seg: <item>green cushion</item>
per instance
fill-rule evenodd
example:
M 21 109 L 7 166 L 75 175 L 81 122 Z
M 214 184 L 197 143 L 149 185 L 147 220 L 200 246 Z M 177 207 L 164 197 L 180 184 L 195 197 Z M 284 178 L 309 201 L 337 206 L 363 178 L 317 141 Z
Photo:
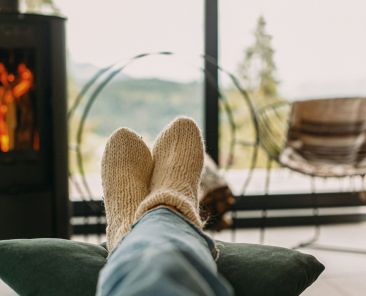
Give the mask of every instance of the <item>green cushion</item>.
M 20 295 L 56 296 L 63 295 L 75 296 L 94 295 L 99 271 L 105 263 L 108 252 L 101 246 L 60 239 L 0 240 L 0 277 Z M 275 247 L 245 244 L 219 243 L 219 245 L 221 255 L 218 264 L 219 271 L 224 275 L 233 286 L 237 295 L 276 295 L 287 296 L 298 295 L 315 280 L 325 267 L 312 256 L 303 254 L 296 251 Z
M 232 285 L 234 288 L 236 295 L 261 295 L 265 296 L 284 295 L 298 295 L 314 282 L 325 268 L 315 257 L 301 253 L 297 251 L 278 247 L 249 244 L 228 243 L 218 242 L 220 252 L 220 256 L 217 263 L 219 270 Z
M 66 240 L 56 239 L 20 239 L 16 240 L 10 240 L 0 241 L 0 278 L 12 288 L 20 295 L 56 296 L 61 295 L 78 295 L 80 296 L 95 295 L 96 285 L 99 271 L 105 263 L 106 258 L 108 254 L 104 248 L 96 245 Z

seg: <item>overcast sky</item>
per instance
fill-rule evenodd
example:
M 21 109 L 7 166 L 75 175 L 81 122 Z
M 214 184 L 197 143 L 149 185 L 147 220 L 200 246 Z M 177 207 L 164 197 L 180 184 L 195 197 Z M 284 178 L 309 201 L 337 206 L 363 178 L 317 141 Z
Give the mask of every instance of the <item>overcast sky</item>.
M 309 95 L 356 95 L 366 94 L 366 41 L 365 37 L 366 23 L 366 1 L 359 0 L 220 0 L 220 63 L 229 70 L 235 72 L 242 57 L 244 48 L 248 46 L 252 40 L 251 36 L 259 15 L 263 15 L 267 21 L 268 32 L 273 35 L 273 46 L 276 51 L 275 58 L 278 68 L 278 75 L 281 82 L 281 92 L 290 96 Z M 203 51 L 203 0 L 105 0 L 101 1 L 79 0 L 57 0 L 58 5 L 68 18 L 68 44 L 71 56 L 75 61 L 91 63 L 102 67 L 121 58 L 127 58 L 142 52 L 163 50 L 183 53 L 187 56 L 195 56 Z M 143 62 L 129 70 L 133 74 L 154 75 L 187 80 L 196 78 L 199 72 L 184 64 L 169 62 L 158 59 L 152 59 L 149 63 Z

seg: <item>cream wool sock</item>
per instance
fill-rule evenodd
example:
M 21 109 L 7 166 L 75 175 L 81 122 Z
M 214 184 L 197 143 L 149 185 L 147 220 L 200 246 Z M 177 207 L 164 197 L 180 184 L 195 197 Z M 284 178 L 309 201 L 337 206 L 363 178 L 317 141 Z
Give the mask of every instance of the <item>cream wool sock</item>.
M 125 128 L 121 128 L 114 132 L 107 142 L 103 156 L 102 163 L 102 181 L 107 223 L 107 246 L 109 251 L 113 250 L 124 235 L 128 233 L 130 227 L 133 222 L 135 213 L 137 208 L 144 198 L 148 195 L 150 180 L 153 168 L 153 162 L 150 150 L 139 136 L 131 130 Z
M 197 196 L 198 187 L 203 166 L 204 152 L 204 147 L 200 131 L 194 121 L 188 118 L 181 117 L 172 122 L 166 129 L 162 131 L 155 143 L 153 150 L 154 168 L 151 182 L 150 193 L 142 202 L 137 209 L 135 217 L 137 219 L 149 210 L 156 207 L 164 205 L 175 209 L 181 213 L 198 227 L 202 228 L 202 222 L 199 213 L 199 204 Z

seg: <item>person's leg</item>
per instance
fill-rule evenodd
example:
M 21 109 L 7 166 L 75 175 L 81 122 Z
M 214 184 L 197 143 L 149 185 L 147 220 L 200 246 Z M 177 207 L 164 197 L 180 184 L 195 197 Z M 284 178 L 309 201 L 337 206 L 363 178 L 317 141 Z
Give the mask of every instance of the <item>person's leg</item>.
M 133 140 L 142 152 L 148 147 L 142 149 L 142 140 L 123 130 L 111 138 L 107 144 L 103 161 L 103 185 L 105 197 L 107 221 L 113 225 L 123 224 L 123 231 L 114 227 L 109 236 L 114 242 L 108 244 L 110 252 L 114 249 L 118 240 L 124 239 L 110 257 L 100 276 L 98 286 L 98 295 L 229 295 L 231 291 L 230 287 L 217 273 L 216 266 L 211 253 L 214 247 L 213 242 L 201 232 L 202 223 L 199 216 L 197 195 L 198 185 L 203 164 L 203 144 L 199 129 L 191 119 L 181 118 L 175 121 L 159 135 L 153 150 L 154 166 L 148 195 L 142 199 L 142 195 L 146 190 L 146 178 L 149 174 L 150 165 L 145 166 L 147 171 L 143 171 L 143 162 L 150 163 L 148 158 L 138 157 L 138 153 L 130 151 L 134 148 L 129 143 Z M 134 220 L 139 220 L 130 233 L 126 227 L 132 219 L 131 214 L 135 210 Z M 122 166 L 115 170 L 114 165 L 119 163 L 128 164 L 128 171 Z M 128 155 L 135 155 L 132 160 L 128 159 Z M 114 204 L 114 200 L 118 201 L 118 208 Z M 129 138 L 122 141 L 121 136 Z M 122 173 L 125 177 L 115 176 Z M 112 180 L 119 180 L 118 184 Z
M 167 208 L 160 208 L 152 210 L 146 214 L 133 226 L 132 230 L 122 241 L 109 258 L 107 264 L 100 274 L 97 295 L 156 295 L 163 296 L 180 295 L 184 296 L 197 295 L 233 295 L 230 285 L 219 275 L 212 255 L 215 251 L 214 242 L 193 225 L 186 221 L 184 217 Z

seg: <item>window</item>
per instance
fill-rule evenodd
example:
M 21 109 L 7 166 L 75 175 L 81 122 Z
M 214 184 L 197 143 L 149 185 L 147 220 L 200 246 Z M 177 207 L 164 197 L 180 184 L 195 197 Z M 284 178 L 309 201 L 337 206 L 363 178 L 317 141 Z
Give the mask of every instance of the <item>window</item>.
M 150 145 L 158 133 L 167 123 L 180 114 L 192 116 L 202 125 L 203 121 L 203 73 L 201 69 L 204 63 L 199 56 L 203 51 L 204 36 L 203 31 L 203 1 L 191 0 L 183 1 L 159 0 L 155 1 L 141 0 L 109 0 L 104 2 L 83 0 L 78 1 L 66 0 L 55 1 L 62 13 L 67 16 L 67 31 L 68 35 L 70 106 L 81 89 L 101 68 L 114 64 L 113 68 L 103 74 L 90 90 L 83 102 L 74 114 L 70 127 L 70 148 L 76 148 L 76 132 L 86 102 L 98 85 L 112 73 L 131 58 L 142 53 L 173 52 L 174 55 L 155 54 L 132 62 L 103 88 L 91 109 L 86 122 L 86 130 L 82 139 L 82 152 L 86 174 L 93 193 L 97 196 L 101 195 L 99 175 L 101 157 L 107 137 L 118 127 L 127 126 L 141 134 Z M 70 150 L 71 168 L 77 179 L 78 172 L 75 157 L 75 151 Z M 71 187 L 71 195 L 79 195 Z
M 366 95 L 366 70 L 363 66 L 366 62 L 366 42 L 361 38 L 366 22 L 364 15 L 366 4 L 360 0 L 342 1 L 318 1 L 264 0 L 260 1 L 248 0 L 219 1 L 219 59 L 222 66 L 238 77 L 243 87 L 248 91 L 258 108 L 277 100 L 291 101 L 314 98 L 325 98 L 362 96 Z M 248 171 L 253 149 L 242 145 L 237 145 L 234 159 L 230 159 L 229 146 L 230 134 L 227 114 L 222 110 L 221 122 L 220 159 L 222 164 L 232 160 L 233 168 L 241 171 L 231 171 L 234 186 L 238 187 L 239 182 Z M 232 109 L 236 121 L 239 125 L 238 138 L 240 142 L 252 142 L 256 139 L 249 110 L 229 79 L 222 75 L 220 79 L 220 85 Z M 311 179 L 287 170 L 278 168 L 274 164 L 270 192 L 302 192 L 311 190 Z M 263 192 L 267 160 L 264 151 L 259 154 L 253 179 L 249 191 L 255 193 Z M 325 180 L 315 179 L 316 187 L 322 191 L 336 191 L 349 185 L 347 179 L 341 186 L 338 180 Z M 361 180 L 356 180 L 356 186 L 361 185 Z M 261 78 L 268 82 L 261 85 Z

